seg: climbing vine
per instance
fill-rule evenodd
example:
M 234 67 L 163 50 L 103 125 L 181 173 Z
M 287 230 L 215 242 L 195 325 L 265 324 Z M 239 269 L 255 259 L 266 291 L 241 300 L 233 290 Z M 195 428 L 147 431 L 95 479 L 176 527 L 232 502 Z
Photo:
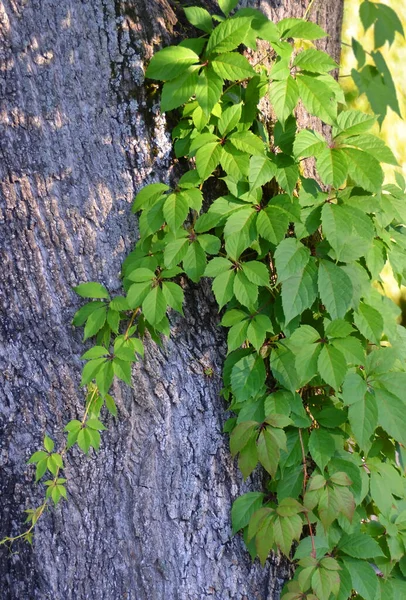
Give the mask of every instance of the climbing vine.
M 60 476 L 68 450 L 76 444 L 83 452 L 99 448 L 103 409 L 116 416 L 117 410 L 109 391 L 115 376 L 131 386 L 131 365 L 143 355 L 143 339 L 147 331 L 155 341 L 171 333 L 167 313 L 172 309 L 181 313 L 184 295 L 179 278 L 185 275 L 196 284 L 203 277 L 211 278 L 213 292 L 222 315 L 221 324 L 227 328 L 228 351 L 223 370 L 223 395 L 234 415 L 224 425 L 244 479 L 260 465 L 267 474 L 265 489 L 245 494 L 234 502 L 231 515 L 234 532 L 242 531 L 249 553 L 264 564 L 270 552 L 280 551 L 296 563 L 294 579 L 285 586 L 283 600 L 399 599 L 406 597 L 406 510 L 405 447 L 406 331 L 398 322 L 400 310 L 382 291 L 380 273 L 388 260 L 399 285 L 406 283 L 406 183 L 399 173 L 394 184 L 385 185 L 381 163 L 398 164 L 391 150 L 369 131 L 377 120 L 382 123 L 388 107 L 400 112 L 393 83 L 379 48 L 404 31 L 395 13 L 386 5 L 364 1 L 359 12 L 365 29 L 374 27 L 374 49 L 368 53 L 356 39 L 351 42 L 359 66 L 351 73 L 360 92 L 368 96 L 374 115 L 347 108 L 342 88 L 331 74 L 338 66 L 330 56 L 316 48 L 313 42 L 327 35 L 316 23 L 290 17 L 275 24 L 257 10 L 246 8 L 233 13 L 237 0 L 218 0 L 222 15 L 212 15 L 201 7 L 185 8 L 186 17 L 203 35 L 160 50 L 152 57 L 145 76 L 162 82 L 161 110 L 174 111 L 180 118 L 172 133 L 176 157 L 191 167 L 174 186 L 153 182 L 139 191 L 132 210 L 139 213 L 140 240 L 122 265 L 124 295 L 112 298 L 101 283 L 82 283 L 74 291 L 88 301 L 74 316 L 73 324 L 84 328 L 84 340 L 95 338 L 95 344 L 83 354 L 82 384 L 87 390 L 84 417 L 66 424 L 66 445 L 56 453 L 53 440 L 45 435 L 44 448 L 34 453 L 28 462 L 36 464 L 36 479 L 47 486 L 43 504 L 27 512 L 28 529 L 18 537 L 2 539 L 3 544 L 22 538 L 31 541 L 35 524 L 52 501 L 55 505 L 67 496 L 66 479 Z M 294 114 L 298 103 L 330 129 L 298 129 Z M 256 51 L 258 39 L 270 45 L 265 57 L 252 66 L 241 50 L 245 47 Z M 270 125 L 261 111 L 261 99 L 268 95 L 275 118 Z M 219 197 L 208 203 L 204 192 L 215 178 Z

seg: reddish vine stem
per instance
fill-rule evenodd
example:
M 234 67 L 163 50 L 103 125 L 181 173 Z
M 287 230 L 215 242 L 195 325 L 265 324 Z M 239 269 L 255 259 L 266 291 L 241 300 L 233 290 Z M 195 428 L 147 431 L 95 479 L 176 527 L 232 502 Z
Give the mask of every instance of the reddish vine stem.
M 299 427 L 298 431 L 302 454 L 302 460 L 304 477 L 303 482 L 303 497 L 304 497 L 306 489 L 308 478 L 307 466 L 306 461 L 306 457 L 302 435 L 302 431 Z M 307 511 L 305 513 L 310 535 L 312 548 L 311 554 L 312 558 L 316 559 L 316 550 L 314 538 L 313 530 Z

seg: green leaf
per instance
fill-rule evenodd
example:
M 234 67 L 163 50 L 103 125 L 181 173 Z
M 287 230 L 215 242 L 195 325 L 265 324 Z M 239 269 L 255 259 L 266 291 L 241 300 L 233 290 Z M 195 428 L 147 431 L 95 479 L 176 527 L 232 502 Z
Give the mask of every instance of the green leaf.
M 109 390 L 114 378 L 114 374 L 112 362 L 108 361 L 109 362 L 105 362 L 97 372 L 95 377 L 97 386 L 100 394 L 103 398 Z
M 197 28 L 210 34 L 213 28 L 212 18 L 210 14 L 206 9 L 195 6 L 184 8 L 185 15 L 189 22 Z
M 346 148 L 342 150 L 347 154 L 349 173 L 356 183 L 368 191 L 373 192 L 378 192 L 383 184 L 384 176 L 383 172 L 378 160 L 368 153 L 354 148 Z
M 344 338 L 350 335 L 355 331 L 351 324 L 343 319 L 338 319 L 331 321 L 325 321 L 325 333 L 327 337 L 332 338 Z
M 158 183 L 152 183 L 142 188 L 136 197 L 134 203 L 132 207 L 132 212 L 136 212 L 142 209 L 148 208 L 154 204 L 159 198 L 161 198 L 164 192 L 170 189 L 166 184 Z
M 127 300 L 130 308 L 136 308 L 140 306 L 145 298 L 148 294 L 151 289 L 151 282 L 147 282 L 143 283 L 136 283 L 130 286 L 127 293 Z
M 81 359 L 89 360 L 90 359 L 100 358 L 101 357 L 109 354 L 109 352 L 105 347 L 101 346 L 94 346 L 81 356 Z
M 83 367 L 81 383 L 81 386 L 83 386 L 90 382 L 94 378 L 96 374 L 104 363 L 106 362 L 107 358 L 100 358 L 91 360 Z
M 257 136 L 250 131 L 244 131 L 231 134 L 228 139 L 237 149 L 252 155 L 260 156 L 264 155 L 264 144 L 262 140 Z
M 166 303 L 172 308 L 183 314 L 183 308 L 184 294 L 182 288 L 178 285 L 172 282 L 163 282 L 162 287 L 162 291 L 165 297 Z
M 163 207 L 165 201 L 165 197 L 161 197 L 152 207 L 147 210 L 143 211 L 139 220 L 139 224 L 140 234 L 143 237 L 147 237 L 160 229 L 164 222 Z
M 251 188 L 255 189 L 262 186 L 266 183 L 270 182 L 274 177 L 276 173 L 277 169 L 275 163 L 271 162 L 269 158 L 264 156 L 260 156 L 256 155 L 251 157 L 250 161 L 249 176 L 249 180 Z
M 251 308 L 255 305 L 258 295 L 258 290 L 257 286 L 252 283 L 245 274 L 245 273 L 239 270 L 236 274 L 234 281 L 234 293 L 238 301 L 244 306 Z
M 363 67 L 366 61 L 366 53 L 362 45 L 354 38 L 352 38 L 351 43 L 354 55 L 357 61 L 357 68 L 360 69 Z
M 347 362 L 347 363 L 355 365 L 363 365 L 365 362 L 365 351 L 360 341 L 354 337 L 348 337 L 344 339 L 334 339 L 331 344 L 340 351 L 344 356 Z
M 160 323 L 165 316 L 167 304 L 166 305 L 165 297 L 160 287 L 156 285 L 149 293 L 145 298 L 142 304 L 142 309 L 145 317 L 150 324 L 153 325 Z
M 335 598 L 339 590 L 340 582 L 340 578 L 338 573 L 321 568 L 316 568 L 312 576 L 311 581 L 312 588 L 317 596 L 316 596 L 318 600 L 328 600 L 331 596 L 333 589 Z
M 315 429 L 311 432 L 309 440 L 309 451 L 313 459 L 322 472 L 330 461 L 335 452 L 335 444 L 334 439 L 330 433 L 323 428 Z
M 89 450 L 91 445 L 91 436 L 89 432 L 86 428 L 84 428 L 79 431 L 77 438 L 77 441 L 78 445 L 82 451 L 83 451 L 86 455 Z
M 322 181 L 326 185 L 331 185 L 336 188 L 338 188 L 345 182 L 348 172 L 348 165 L 346 155 L 343 150 L 326 148 L 326 149 L 319 153 L 317 157 L 317 168 Z
M 27 464 L 30 464 L 37 463 L 43 460 L 48 458 L 48 452 L 42 451 L 38 451 L 34 453 L 27 462 Z
M 373 135 L 367 134 L 355 135 L 350 137 L 345 140 L 346 144 L 354 146 L 370 154 L 380 162 L 382 162 L 396 166 L 398 166 L 398 163 L 393 153 L 385 144 L 383 140 Z
M 354 323 L 365 338 L 378 345 L 381 339 L 384 325 L 382 315 L 373 307 L 361 301 L 354 315 Z
M 175 78 L 188 69 L 190 66 L 199 62 L 199 56 L 189 48 L 178 46 L 170 46 L 164 48 L 153 55 L 146 72 L 145 76 L 151 79 L 167 81 Z
M 242 321 L 238 322 L 231 327 L 228 333 L 227 339 L 228 353 L 233 351 L 237 349 L 244 343 L 247 338 L 247 331 L 249 323 L 247 319 Z
M 277 24 L 282 38 L 298 38 L 308 40 L 313 40 L 325 37 L 327 34 L 322 28 L 315 23 L 305 21 L 299 18 L 284 18 Z
M 112 362 L 113 367 L 113 371 L 116 376 L 130 386 L 132 385 L 131 376 L 131 363 L 127 361 L 123 360 L 119 358 L 114 358 Z
M 285 316 L 285 322 L 288 323 L 294 318 L 308 308 L 312 306 L 317 297 L 317 286 L 316 277 L 317 271 L 313 261 L 298 272 L 283 281 L 281 294 L 283 311 Z
M 109 294 L 106 288 L 102 285 L 98 283 L 94 282 L 90 282 L 88 283 L 84 283 L 72 288 L 80 296 L 86 298 L 91 298 L 98 299 L 100 298 L 109 299 Z
M 183 238 L 176 239 L 166 245 L 164 251 L 164 263 L 167 268 L 171 268 L 175 265 L 179 264 L 186 254 L 188 250 L 189 244 L 189 240 L 185 237 L 181 237 Z
M 271 429 L 263 429 L 260 434 L 257 441 L 257 445 L 258 459 L 267 472 L 273 477 L 275 476 L 279 461 L 280 455 L 280 451 L 278 441 L 272 433 Z
M 382 556 L 385 556 L 377 541 L 367 534 L 359 533 L 353 533 L 350 535 L 344 534 L 339 542 L 338 546 L 337 546 L 340 551 L 354 558 L 363 559 L 370 559 Z
M 378 423 L 385 431 L 397 441 L 404 445 L 406 444 L 406 433 L 404 425 L 404 416 L 406 407 L 406 403 L 400 398 L 383 387 L 382 389 L 375 388 L 374 391 L 378 409 Z
M 105 399 L 105 401 L 106 407 L 110 414 L 115 417 L 117 416 L 117 408 L 114 399 L 108 394 L 106 394 Z
M 274 525 L 273 521 L 265 516 L 266 517 L 261 520 L 261 524 L 257 533 L 255 537 L 255 541 L 256 551 L 260 560 L 262 566 L 264 566 L 267 558 L 272 547 L 274 543 L 274 535 L 273 533 Z
M 230 270 L 232 263 L 228 259 L 220 257 L 214 257 L 208 264 L 205 271 L 204 275 L 207 277 L 215 277 L 220 274 Z
M 227 174 L 232 176 L 237 180 L 241 179 L 247 176 L 249 171 L 249 155 L 236 149 L 228 141 L 222 148 L 220 159 L 220 164 Z
M 249 281 L 254 284 L 258 286 L 269 286 L 269 271 L 265 264 L 257 261 L 249 261 L 242 264 L 242 268 L 243 272 Z
M 351 305 L 353 290 L 351 280 L 342 268 L 327 260 L 320 260 L 318 282 L 319 293 L 322 301 L 330 315 L 332 319 L 335 319 L 344 317 Z
M 366 452 L 370 449 L 370 439 L 378 424 L 378 408 L 375 396 L 367 392 L 357 401 L 351 404 L 349 408 L 348 417 L 353 433 L 354 437 L 360 448 Z
M 52 452 L 54 448 L 55 445 L 53 441 L 49 436 L 45 435 L 43 445 L 44 443 L 45 450 L 48 452 Z
M 240 54 L 235 52 L 229 53 L 218 55 L 212 60 L 211 64 L 215 72 L 223 79 L 231 81 L 237 81 L 249 78 L 256 74 L 254 70 L 246 58 Z
M 223 80 L 214 70 L 211 66 L 203 68 L 199 76 L 195 92 L 197 100 L 204 113 L 208 116 L 210 115 L 214 107 L 219 100 L 222 93 L 223 85 Z
M 206 255 L 203 249 L 197 241 L 191 243 L 183 260 L 183 267 L 186 273 L 191 280 L 197 283 L 200 279 L 205 271 L 206 265 Z
M 151 283 L 155 277 L 155 272 L 150 269 L 144 267 L 135 269 L 129 273 L 128 278 L 130 280 L 138 283 L 142 283 L 147 282 Z
M 323 232 L 334 251 L 336 259 L 345 262 L 350 262 L 366 254 L 372 243 L 375 233 L 371 219 L 360 210 L 351 206 L 330 204 L 326 203 L 322 209 L 322 218 Z
M 76 326 L 82 326 L 86 321 L 89 315 L 98 308 L 102 308 L 106 303 L 99 301 L 93 301 L 88 303 L 83 306 L 76 312 L 72 321 L 72 324 Z
M 299 99 L 299 91 L 297 83 L 293 77 L 289 75 L 286 79 L 278 81 L 274 80 L 270 85 L 269 93 L 271 102 L 278 118 L 283 124 L 293 111 Z
M 102 431 L 107 430 L 107 429 L 100 420 L 96 419 L 88 419 L 86 422 L 86 427 L 88 427 L 91 429 Z
M 296 134 L 295 140 L 293 146 L 293 153 L 296 158 L 302 157 L 305 158 L 312 156 L 318 157 L 328 146 L 324 137 L 316 131 L 305 129 L 303 129 Z
M 214 142 L 207 144 L 199 149 L 196 154 L 196 167 L 199 174 L 202 180 L 206 180 L 212 173 L 218 165 L 220 161 L 221 153 L 221 145 L 217 142 Z
M 166 221 L 172 231 L 174 231 L 181 227 L 187 217 L 189 211 L 189 207 L 186 199 L 182 194 L 178 193 L 179 194 L 170 194 L 166 199 L 163 209 L 163 213 Z
M 272 349 L 270 360 L 270 366 L 274 377 L 281 385 L 283 387 L 293 392 L 299 389 L 300 382 L 295 365 L 295 356 L 290 349 L 280 343 L 278 346 Z
M 249 420 L 251 421 L 245 421 L 237 425 L 233 430 L 230 437 L 230 449 L 232 456 L 234 456 L 241 451 L 256 434 L 258 423 L 255 421 Z
M 231 374 L 231 384 L 232 390 L 238 401 L 244 401 L 256 396 L 261 389 L 265 381 L 266 373 L 263 359 L 255 354 L 250 354 L 242 358 L 233 366 Z
M 258 492 L 249 492 L 237 498 L 234 502 L 232 507 L 231 514 L 233 532 L 235 533 L 248 525 L 252 516 L 257 510 L 261 508 L 265 494 Z
M 337 117 L 337 103 L 329 87 L 324 83 L 316 78 L 306 75 L 298 75 L 296 78 L 299 94 L 306 109 L 311 114 L 319 118 L 328 124 L 334 125 Z
M 207 56 L 228 52 L 237 48 L 240 44 L 244 42 L 246 36 L 251 27 L 252 17 L 246 17 L 242 16 L 226 20 L 219 24 L 210 35 L 206 51 Z
M 177 77 L 165 83 L 162 89 L 161 102 L 161 108 L 162 112 L 167 112 L 185 104 L 195 93 L 198 80 L 199 65 L 193 65 L 186 70 Z M 163 184 L 155 184 L 159 186 Z
M 272 324 L 269 318 L 265 315 L 258 314 L 251 321 L 248 326 L 247 333 L 247 337 L 249 341 L 254 347 L 258 352 L 263 344 L 265 340 L 266 336 L 266 332 L 272 332 Z
M 215 277 L 212 284 L 212 289 L 220 309 L 228 302 L 230 301 L 234 294 L 234 287 L 235 271 L 228 270 Z
M 297 54 L 294 60 L 293 65 L 303 70 L 318 73 L 328 72 L 339 67 L 339 66 L 327 53 L 314 49 L 308 49 Z
M 352 585 L 354 590 L 360 594 L 365 600 L 376 600 L 376 596 L 378 591 L 378 578 L 372 566 L 368 562 L 351 558 L 343 558 L 342 561 L 345 566 L 348 570 L 351 576 Z
M 218 3 L 221 10 L 225 16 L 228 16 L 231 11 L 236 7 L 239 1 L 240 0 L 218 0 Z
M 221 116 L 218 122 L 218 128 L 221 135 L 224 136 L 233 130 L 238 124 L 241 119 L 242 108 L 242 104 L 238 103 L 228 107 L 223 111 Z
M 103 326 L 105 324 L 107 311 L 107 305 L 106 307 L 100 308 L 92 312 L 89 316 L 86 323 L 84 331 L 84 341 L 90 337 L 94 336 Z
M 280 242 L 276 249 L 274 256 L 275 264 L 278 276 L 278 281 L 282 282 L 303 271 L 310 259 L 310 250 L 306 247 L 295 238 L 286 238 Z
M 287 213 L 278 206 L 269 205 L 268 207 L 259 211 L 257 219 L 257 229 L 259 234 L 266 240 L 275 245 L 279 244 L 284 239 L 289 223 L 289 217 Z
M 318 359 L 318 366 L 320 375 L 324 381 L 337 391 L 342 384 L 347 371 L 347 363 L 342 353 L 332 345 L 324 344 Z

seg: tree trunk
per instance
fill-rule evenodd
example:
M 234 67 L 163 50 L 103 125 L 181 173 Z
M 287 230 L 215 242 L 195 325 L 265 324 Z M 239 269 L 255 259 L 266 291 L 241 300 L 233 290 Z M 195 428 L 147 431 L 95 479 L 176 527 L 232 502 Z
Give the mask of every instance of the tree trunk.
M 0 235 L 1 264 L 0 285 L 0 465 L 1 537 L 22 532 L 22 510 L 39 504 L 44 485 L 35 486 L 26 460 L 41 444 L 45 431 L 62 444 L 65 423 L 83 414 L 84 393 L 79 389 L 82 347 L 81 332 L 70 325 L 80 302 L 70 287 L 83 281 L 101 281 L 114 293 L 120 291 L 119 266 L 137 238 L 136 220 L 129 212 L 134 193 L 148 182 L 170 179 L 172 166 L 171 145 L 164 116 L 159 113 L 157 87 L 143 78 L 143 68 L 159 44 L 176 41 L 187 32 L 185 22 L 167 0 L 6 0 L 0 3 L 1 190 Z M 218 326 L 217 310 L 208 285 L 187 285 L 185 317 L 172 316 L 172 337 L 160 348 L 148 342 L 145 360 L 134 369 L 133 390 L 116 384 L 113 392 L 120 408 L 118 421 L 109 417 L 99 453 L 86 456 L 73 449 L 68 458 L 69 501 L 50 511 L 38 522 L 33 547 L 18 543 L 10 551 L 1 546 L 0 587 L 1 600 L 57 599 L 132 600 L 277 599 L 290 567 L 277 556 L 269 560 L 265 568 L 252 564 L 239 536 L 231 537 L 230 504 L 243 490 L 260 489 L 261 483 L 258 473 L 245 484 L 229 454 L 227 438 L 222 433 L 226 405 L 219 397 L 221 367 L 225 351 L 224 336 Z M 311 17 L 331 33 L 327 46 L 338 59 L 342 1 L 324 0 L 315 4 Z M 277 20 L 285 16 L 303 16 L 308 0 L 264 0 L 253 4 Z M 214 367 L 215 377 L 204 376 L 203 365 Z

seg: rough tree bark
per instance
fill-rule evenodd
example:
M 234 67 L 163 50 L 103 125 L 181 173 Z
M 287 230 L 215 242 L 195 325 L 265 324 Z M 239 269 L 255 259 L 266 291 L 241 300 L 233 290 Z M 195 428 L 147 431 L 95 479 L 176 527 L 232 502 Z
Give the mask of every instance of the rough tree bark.
M 23 510 L 38 503 L 42 491 L 32 483 L 32 468 L 25 467 L 28 456 L 39 447 L 45 430 L 61 442 L 64 423 L 82 414 L 84 394 L 79 390 L 81 334 L 69 325 L 79 302 L 70 286 L 88 280 L 102 281 L 113 293 L 120 291 L 119 266 L 137 237 L 136 221 L 129 211 L 134 193 L 147 182 L 170 179 L 172 165 L 171 146 L 154 85 L 143 81 L 143 67 L 159 44 L 172 42 L 185 34 L 185 21 L 177 22 L 179 3 L 160 0 L 6 0 L 0 3 L 1 192 L 0 219 L 1 272 L 0 277 L 0 452 L 1 536 L 21 532 Z M 244 485 L 229 455 L 227 440 L 221 433 L 225 406 L 219 397 L 220 379 L 204 377 L 202 364 L 210 364 L 218 375 L 224 354 L 224 338 L 217 325 L 216 308 L 207 286 L 188 286 L 185 318 L 172 316 L 173 336 L 161 349 L 148 343 L 145 361 L 134 370 L 134 390 L 115 385 L 120 413 L 117 423 L 110 419 L 99 453 L 85 457 L 74 450 L 68 460 L 69 502 L 46 514 L 38 526 L 33 547 L 15 546 L 11 552 L 1 547 L 0 596 L 3 600 L 58 599 L 132 600 L 277 599 L 289 568 L 276 556 L 263 568 L 251 562 L 239 537 L 231 538 L 230 511 L 231 501 L 244 490 L 260 488 L 258 475 Z M 331 33 L 326 46 L 338 58 L 342 0 L 316 1 L 310 16 Z M 275 19 L 303 15 L 309 0 L 263 0 L 244 4 L 258 7 Z

